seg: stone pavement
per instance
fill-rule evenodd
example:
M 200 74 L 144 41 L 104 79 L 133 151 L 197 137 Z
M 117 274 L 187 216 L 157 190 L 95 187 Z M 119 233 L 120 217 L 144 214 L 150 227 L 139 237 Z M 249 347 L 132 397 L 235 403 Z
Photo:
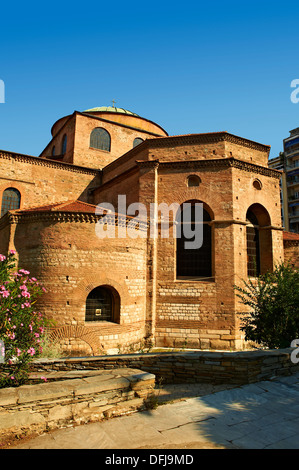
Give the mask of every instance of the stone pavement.
M 9 447 L 16 449 L 185 449 L 299 449 L 299 374 L 288 376 L 238 387 L 198 385 L 172 385 L 161 387 L 158 398 L 161 404 L 155 409 L 135 413 L 99 422 L 56 430 Z M 173 400 L 163 405 L 164 400 Z

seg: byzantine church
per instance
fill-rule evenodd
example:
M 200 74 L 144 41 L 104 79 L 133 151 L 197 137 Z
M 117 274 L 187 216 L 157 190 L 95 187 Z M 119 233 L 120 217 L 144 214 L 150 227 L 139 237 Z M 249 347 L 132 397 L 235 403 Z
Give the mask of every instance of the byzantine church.
M 46 292 L 39 302 L 39 310 L 54 321 L 48 335 L 67 355 L 93 355 L 136 351 L 145 346 L 221 350 L 237 350 L 247 347 L 240 326 L 240 312 L 244 309 L 234 287 L 269 270 L 285 260 L 298 265 L 299 235 L 284 232 L 281 219 L 280 182 L 281 172 L 268 167 L 269 146 L 225 132 L 214 132 L 171 136 L 158 124 L 127 110 L 113 106 L 88 109 L 83 112 L 76 111 L 54 123 L 51 130 L 51 140 L 38 157 L 0 150 L 0 254 L 16 249 L 19 266 L 26 269 L 45 286 Z M 126 210 L 118 211 L 119 195 L 126 199 L 126 208 L 137 202 L 149 209 L 151 205 L 178 203 L 178 211 L 169 222 L 169 237 L 162 237 L 163 220 L 158 213 L 157 237 L 149 236 L 149 222 L 139 223 L 139 237 L 98 237 L 97 227 L 118 232 L 133 220 Z M 187 249 L 184 238 L 175 237 L 175 231 L 183 222 L 183 205 L 186 201 L 194 208 L 197 201 L 203 205 L 203 216 L 200 221 L 193 219 L 192 223 L 202 224 L 203 242 L 198 249 Z M 116 210 L 99 212 L 97 208 L 110 203 Z

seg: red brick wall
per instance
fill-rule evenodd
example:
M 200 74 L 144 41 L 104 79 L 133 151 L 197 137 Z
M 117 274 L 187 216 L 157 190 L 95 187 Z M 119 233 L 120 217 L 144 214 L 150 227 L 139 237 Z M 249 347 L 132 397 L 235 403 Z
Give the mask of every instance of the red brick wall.
M 288 262 L 298 269 L 299 267 L 299 241 L 284 241 L 284 253 L 285 261 Z
M 95 232 L 96 223 L 93 218 L 85 221 L 78 219 L 74 220 L 66 214 L 64 219 L 61 215 L 59 223 L 53 215 L 52 219 L 35 218 L 34 225 L 28 216 L 21 217 L 17 226 L 15 238 L 15 247 L 19 256 L 19 265 L 29 270 L 47 289 L 39 309 L 55 321 L 62 344 L 66 347 L 76 330 L 77 341 L 87 339 L 96 354 L 101 349 L 115 348 L 119 343 L 124 347 L 142 340 L 145 336 L 146 240 L 98 238 Z M 107 322 L 85 322 L 85 305 L 87 296 L 91 290 L 100 285 L 107 285 L 115 289 L 120 297 L 120 324 Z
M 99 185 L 99 176 L 97 172 L 92 170 L 82 168 L 71 165 L 66 165 L 58 162 L 46 161 L 37 157 L 24 156 L 8 152 L 0 153 L 0 167 L 2 176 L 0 182 L 0 203 L 1 205 L 3 191 L 9 187 L 13 187 L 19 190 L 21 194 L 21 208 L 27 208 L 78 199 L 87 202 L 89 189 Z

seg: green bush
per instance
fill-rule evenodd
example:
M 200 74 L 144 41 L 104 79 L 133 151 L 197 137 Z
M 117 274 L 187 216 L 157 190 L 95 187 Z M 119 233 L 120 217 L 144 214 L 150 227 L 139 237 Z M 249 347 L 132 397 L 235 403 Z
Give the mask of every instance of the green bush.
M 242 323 L 241 330 L 245 331 L 245 339 L 271 349 L 289 347 L 293 339 L 299 338 L 299 272 L 289 264 L 281 264 L 275 267 L 274 272 L 269 272 L 254 279 L 243 281 L 243 287 L 235 286 L 236 290 L 244 305 L 249 307 L 248 312 L 241 312 Z
M 30 272 L 21 268 L 15 273 L 16 262 L 15 251 L 10 251 L 7 257 L 0 254 L 0 339 L 2 343 L 1 359 L 3 363 L 0 374 L 0 387 L 12 386 L 16 386 L 20 385 L 28 380 L 29 368 L 29 362 L 41 353 L 41 343 L 45 330 L 45 322 L 40 312 L 37 312 L 35 306 L 36 301 L 45 290 L 34 277 L 30 277 Z

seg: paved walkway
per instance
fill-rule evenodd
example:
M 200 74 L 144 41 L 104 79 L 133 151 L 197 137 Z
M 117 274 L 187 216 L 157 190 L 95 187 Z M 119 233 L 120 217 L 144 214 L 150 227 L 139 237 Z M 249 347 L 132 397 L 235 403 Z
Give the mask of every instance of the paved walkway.
M 208 449 L 213 448 L 232 449 L 299 449 L 299 374 L 288 377 L 283 377 L 235 388 L 224 386 L 215 387 L 204 385 L 187 385 L 163 386 L 159 394 L 161 404 L 165 399 L 174 401 L 160 405 L 155 409 L 115 418 L 105 421 L 56 430 L 22 442 L 10 448 L 17 449 L 187 449 Z

